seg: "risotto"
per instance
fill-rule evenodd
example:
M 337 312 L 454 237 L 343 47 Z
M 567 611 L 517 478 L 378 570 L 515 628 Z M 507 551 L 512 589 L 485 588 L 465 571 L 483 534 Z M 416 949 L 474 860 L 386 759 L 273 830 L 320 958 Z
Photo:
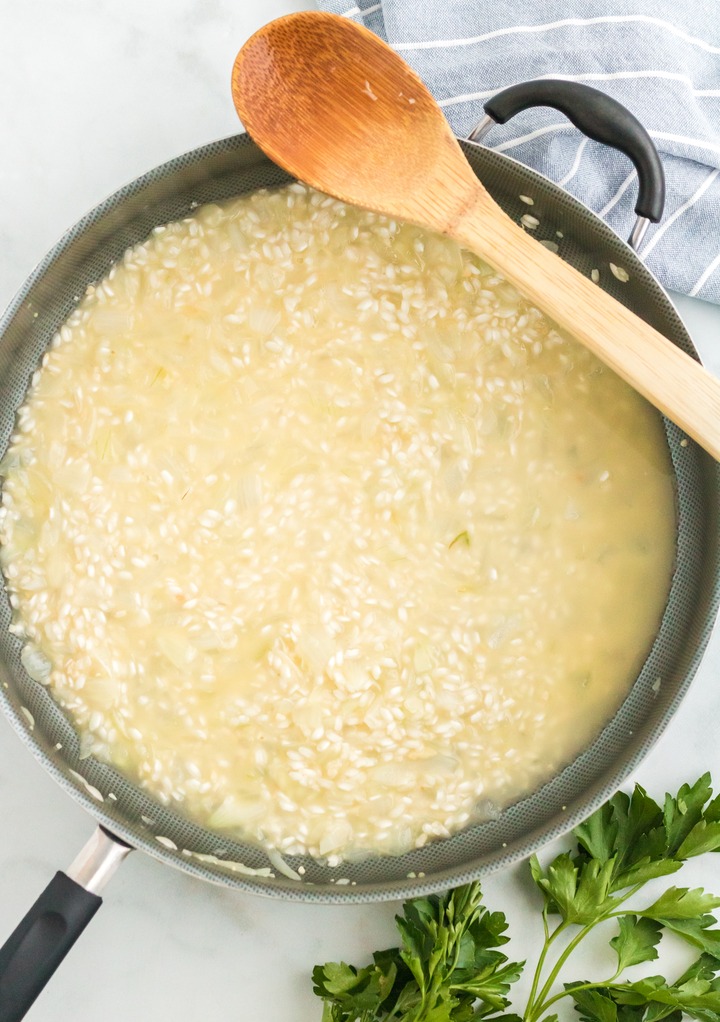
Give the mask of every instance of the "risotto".
M 113 764 L 160 800 L 221 833 L 291 854 L 305 853 L 334 862 L 372 852 L 399 853 L 495 813 L 554 774 L 590 742 L 620 704 L 646 656 L 666 602 L 676 541 L 673 478 L 660 417 L 646 402 L 475 257 L 443 237 L 351 207 L 297 184 L 199 208 L 185 220 L 158 228 L 85 296 L 42 358 L 2 465 L 1 557 L 26 670 L 66 709 L 81 736 L 82 752 Z

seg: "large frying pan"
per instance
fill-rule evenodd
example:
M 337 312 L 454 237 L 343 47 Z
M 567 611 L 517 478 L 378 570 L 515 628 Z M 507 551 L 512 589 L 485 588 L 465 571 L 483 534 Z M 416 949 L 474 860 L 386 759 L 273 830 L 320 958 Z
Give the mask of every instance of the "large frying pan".
M 619 710 L 588 748 L 551 781 L 493 819 L 399 857 L 377 857 L 335 868 L 309 858 L 291 857 L 284 862 L 258 848 L 225 839 L 164 807 L 109 766 L 92 758 L 80 760 L 77 734 L 44 687 L 27 676 L 20 662 L 21 643 L 9 633 L 10 609 L 5 593 L 0 596 L 0 706 L 25 744 L 63 788 L 86 808 L 101 826 L 68 872 L 57 875 L 0 952 L 0 1022 L 20 1019 L 101 903 L 99 892 L 119 861 L 133 847 L 208 881 L 272 897 L 317 902 L 352 902 L 403 898 L 449 887 L 516 861 L 569 828 L 599 805 L 638 764 L 674 713 L 700 662 L 719 603 L 718 514 L 720 480 L 716 463 L 666 421 L 666 435 L 677 479 L 678 519 L 677 556 L 670 594 L 662 623 L 643 668 Z M 146 238 L 155 226 L 185 216 L 196 205 L 287 182 L 289 177 L 262 154 L 247 135 L 239 135 L 195 150 L 155 169 L 110 197 L 71 229 L 31 274 L 0 322 L 0 451 L 5 449 L 30 378 L 50 340 L 90 283 L 99 280 L 128 247 Z M 540 225 L 536 236 L 560 243 L 559 255 L 587 275 L 599 267 L 601 285 L 693 357 L 699 357 L 669 298 L 632 249 L 583 205 L 543 177 L 512 160 L 472 142 L 462 142 L 464 153 L 494 199 L 516 222 L 528 210 L 519 195 L 531 196 Z M 631 240 L 636 246 L 648 221 L 660 219 L 663 201 L 663 172 L 649 136 L 624 108 L 586 85 L 544 81 L 513 87 L 490 100 L 477 135 L 528 106 L 551 105 L 567 114 L 587 135 L 623 150 L 636 164 L 639 180 L 638 221 Z M 631 278 L 624 284 L 607 271 L 610 262 L 626 267 Z

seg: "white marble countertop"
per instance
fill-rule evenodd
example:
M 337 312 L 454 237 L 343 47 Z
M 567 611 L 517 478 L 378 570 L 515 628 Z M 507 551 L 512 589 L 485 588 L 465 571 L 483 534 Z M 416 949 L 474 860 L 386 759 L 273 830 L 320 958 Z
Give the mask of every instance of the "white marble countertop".
M 72 222 L 120 185 L 176 154 L 239 130 L 229 93 L 230 68 L 238 48 L 253 30 L 278 15 L 313 5 L 299 0 L 134 0 L 27 0 L 22 4 L 4 4 L 0 42 L 0 133 L 4 146 L 0 170 L 3 211 L 0 220 L 0 305 L 4 306 L 36 262 Z M 319 1022 L 320 1006 L 310 991 L 311 965 L 329 958 L 363 962 L 372 949 L 394 943 L 393 917 L 398 905 L 318 907 L 262 900 L 205 885 L 138 854 L 132 856 L 107 891 L 105 906 L 30 1014 L 34 1022 L 149 1020 L 192 1022 L 205 1017 L 224 1020 Z M 57 787 L 21 745 L 4 721 L 0 723 L 0 942 L 9 933 L 57 868 L 66 868 L 93 829 L 91 819 Z M 716 636 L 685 702 L 651 755 L 636 776 L 656 797 L 709 769 L 720 780 L 720 639 Z M 486 880 L 486 901 L 508 912 L 520 958 L 537 951 L 537 925 L 526 885 L 518 884 L 521 866 Z M 709 368 L 720 374 L 720 309 L 683 298 L 677 303 Z M 694 864 L 689 879 L 720 892 L 720 856 Z

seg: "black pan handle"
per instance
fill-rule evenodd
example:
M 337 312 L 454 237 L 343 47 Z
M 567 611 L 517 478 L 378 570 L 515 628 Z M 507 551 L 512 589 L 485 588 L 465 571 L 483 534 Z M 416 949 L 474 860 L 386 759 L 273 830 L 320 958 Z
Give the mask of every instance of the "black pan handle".
M 58 872 L 0 950 L 0 1022 L 20 1022 L 103 902 L 99 892 L 131 848 L 102 828 L 98 828 L 67 873 Z
M 581 131 L 590 138 L 623 152 L 632 162 L 637 170 L 639 189 L 635 210 L 637 215 L 654 223 L 661 219 L 665 200 L 665 177 L 659 154 L 648 132 L 632 113 L 614 99 L 598 90 L 577 82 L 549 79 L 538 79 L 508 87 L 495 95 L 484 104 L 485 113 L 495 122 L 503 124 L 520 112 L 533 107 L 550 107 L 561 112 Z

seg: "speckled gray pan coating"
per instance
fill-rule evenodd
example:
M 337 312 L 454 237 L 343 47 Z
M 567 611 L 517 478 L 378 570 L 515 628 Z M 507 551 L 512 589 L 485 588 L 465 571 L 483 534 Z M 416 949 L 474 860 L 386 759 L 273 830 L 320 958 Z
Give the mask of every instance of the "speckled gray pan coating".
M 0 598 L 0 705 L 19 736 L 55 779 L 98 820 L 134 846 L 206 880 L 274 897 L 320 902 L 363 901 L 403 898 L 465 882 L 518 860 L 571 827 L 608 797 L 638 764 L 671 719 L 697 668 L 718 607 L 718 466 L 695 445 L 680 446 L 681 434 L 672 424 L 666 427 L 677 477 L 679 524 L 677 562 L 664 620 L 643 669 L 619 711 L 590 746 L 556 778 L 494 819 L 398 858 L 378 857 L 332 869 L 314 860 L 290 857 L 289 866 L 305 868 L 301 883 L 275 872 L 274 878 L 247 875 L 182 855 L 183 850 L 218 855 L 256 869 L 271 865 L 262 849 L 231 842 L 163 807 L 108 766 L 92 759 L 78 760 L 78 737 L 45 688 L 29 679 L 18 661 L 21 645 L 7 630 L 11 612 L 4 591 Z M 52 336 L 78 302 L 88 284 L 101 278 L 128 247 L 144 239 L 156 225 L 187 216 L 195 205 L 286 182 L 287 175 L 267 160 L 244 134 L 205 146 L 159 167 L 105 200 L 67 233 L 31 275 L 0 322 L 0 451 L 5 449 L 30 378 Z M 587 276 L 597 267 L 601 286 L 694 356 L 690 339 L 666 294 L 630 249 L 591 212 L 547 180 L 510 159 L 478 146 L 463 144 L 469 160 L 491 194 L 516 221 L 529 210 L 519 194 L 533 197 L 532 214 L 541 222 L 534 236 L 559 243 L 559 254 Z M 627 269 L 630 282 L 620 282 L 609 270 L 610 261 Z M 33 729 L 20 707 L 30 710 L 35 722 Z M 99 802 L 78 774 L 104 798 Z

